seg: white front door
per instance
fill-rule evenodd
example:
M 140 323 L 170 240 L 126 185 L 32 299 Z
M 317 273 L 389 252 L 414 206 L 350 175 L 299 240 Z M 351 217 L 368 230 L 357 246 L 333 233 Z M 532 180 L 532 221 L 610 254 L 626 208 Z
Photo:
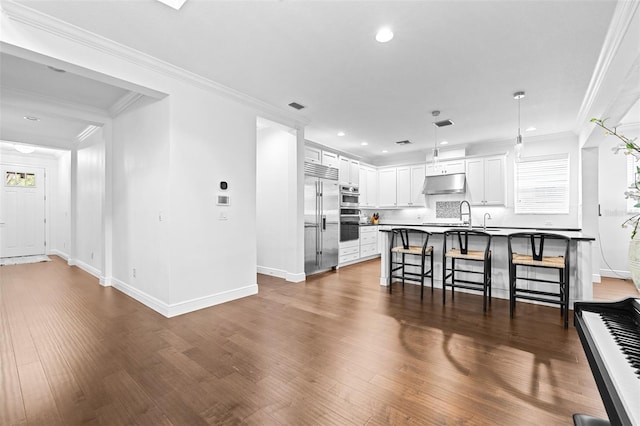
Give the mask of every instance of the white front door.
M 2 189 L 0 193 L 0 257 L 12 257 L 45 254 L 45 176 L 44 169 L 40 168 L 7 165 L 3 164 L 0 168 L 2 179 Z

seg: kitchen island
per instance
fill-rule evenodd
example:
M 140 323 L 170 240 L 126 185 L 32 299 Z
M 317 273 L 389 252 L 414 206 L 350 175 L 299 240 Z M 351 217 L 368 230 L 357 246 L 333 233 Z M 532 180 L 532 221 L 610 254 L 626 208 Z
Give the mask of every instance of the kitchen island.
M 545 232 L 563 235 L 570 238 L 570 309 L 576 300 L 593 300 L 593 289 L 591 263 L 591 243 L 595 238 L 588 236 L 577 230 L 570 230 L 493 227 L 487 227 L 484 231 L 492 236 L 491 244 L 492 260 L 492 296 L 498 298 L 509 299 L 509 267 L 507 235 L 518 232 Z M 389 253 L 391 241 L 391 228 L 411 228 L 430 232 L 429 245 L 434 247 L 434 287 L 442 288 L 442 258 L 443 236 L 444 232 L 450 229 L 466 229 L 464 227 L 411 225 L 380 225 L 379 231 L 382 242 L 380 285 L 388 286 L 389 264 Z M 545 271 L 528 271 L 529 276 L 536 277 L 541 277 L 549 273 Z M 425 279 L 425 287 L 430 287 L 430 279 Z M 483 231 L 483 227 L 473 227 L 474 230 Z M 463 288 L 457 291 L 465 291 Z M 475 294 L 480 293 L 469 291 Z

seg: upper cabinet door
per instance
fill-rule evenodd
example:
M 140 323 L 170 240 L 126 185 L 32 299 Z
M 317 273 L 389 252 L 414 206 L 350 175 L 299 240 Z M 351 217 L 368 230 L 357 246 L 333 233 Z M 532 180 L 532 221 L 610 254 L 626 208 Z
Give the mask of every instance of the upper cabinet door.
M 466 197 L 470 204 L 475 205 L 482 205 L 484 201 L 485 178 L 484 165 L 484 158 L 475 158 L 466 160 Z
M 394 207 L 397 205 L 396 200 L 396 168 L 390 168 L 386 169 L 380 169 L 378 173 L 379 179 L 378 193 L 379 195 L 379 203 L 380 207 Z
M 350 159 L 349 161 L 350 177 L 350 184 L 355 185 L 359 185 L 359 181 L 360 173 L 359 174 L 360 165 L 359 161 Z
M 339 159 L 339 179 L 340 183 L 349 184 L 350 182 L 350 168 L 349 159 L 346 157 L 340 156 Z
M 506 205 L 506 161 L 505 156 L 498 156 L 494 157 L 485 158 L 485 205 Z
M 367 179 L 366 177 L 367 182 L 366 186 L 367 194 L 368 206 L 374 207 L 378 205 L 378 174 L 377 170 L 373 169 L 367 169 L 366 173 Z M 361 187 L 363 183 L 361 180 Z
M 305 161 L 308 162 L 318 164 L 322 164 L 322 151 L 319 149 L 314 147 L 306 146 L 305 147 Z
M 479 157 L 466 160 L 466 190 L 467 198 L 472 205 L 506 205 L 506 195 L 505 191 L 506 185 L 505 167 L 506 163 L 504 154 L 499 156 Z
M 423 193 L 422 193 L 426 170 L 425 169 L 425 164 L 419 165 L 411 166 L 411 192 L 412 196 L 411 198 L 410 205 L 415 206 L 425 206 L 425 198 Z
M 322 164 L 328 166 L 328 167 L 339 168 L 339 166 L 338 155 L 332 152 L 326 151 L 322 151 Z
M 409 206 L 411 202 L 412 195 L 411 186 L 411 171 L 410 167 L 398 167 L 396 170 L 396 202 L 398 206 Z

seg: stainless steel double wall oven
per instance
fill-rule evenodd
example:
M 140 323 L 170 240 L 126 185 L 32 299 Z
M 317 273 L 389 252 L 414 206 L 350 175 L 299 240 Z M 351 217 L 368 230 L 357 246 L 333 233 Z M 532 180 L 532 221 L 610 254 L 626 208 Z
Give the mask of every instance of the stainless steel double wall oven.
M 340 241 L 342 242 L 351 241 L 359 239 L 359 223 L 360 219 L 359 200 L 359 189 L 357 186 L 347 185 L 342 185 L 340 188 Z

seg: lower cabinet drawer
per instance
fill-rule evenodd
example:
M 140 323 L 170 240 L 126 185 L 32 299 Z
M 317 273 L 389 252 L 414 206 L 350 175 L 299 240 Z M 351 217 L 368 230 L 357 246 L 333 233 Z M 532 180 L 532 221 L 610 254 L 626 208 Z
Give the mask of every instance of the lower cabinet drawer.
M 373 233 L 368 233 L 370 234 L 361 234 L 360 237 L 360 242 L 361 246 L 365 244 L 370 244 L 372 243 L 377 244 L 377 234 Z
M 356 256 L 359 252 L 359 246 L 357 245 L 353 247 L 340 248 L 339 251 L 339 255 L 340 257 L 348 255 L 356 254 Z
M 360 257 L 365 257 L 374 255 L 378 254 L 377 249 L 377 243 L 372 243 L 374 244 L 365 244 L 361 245 L 360 250 Z
M 339 264 L 340 264 L 356 260 L 360 257 L 358 252 L 350 254 L 348 254 L 342 255 L 344 254 L 340 254 L 339 259 Z

